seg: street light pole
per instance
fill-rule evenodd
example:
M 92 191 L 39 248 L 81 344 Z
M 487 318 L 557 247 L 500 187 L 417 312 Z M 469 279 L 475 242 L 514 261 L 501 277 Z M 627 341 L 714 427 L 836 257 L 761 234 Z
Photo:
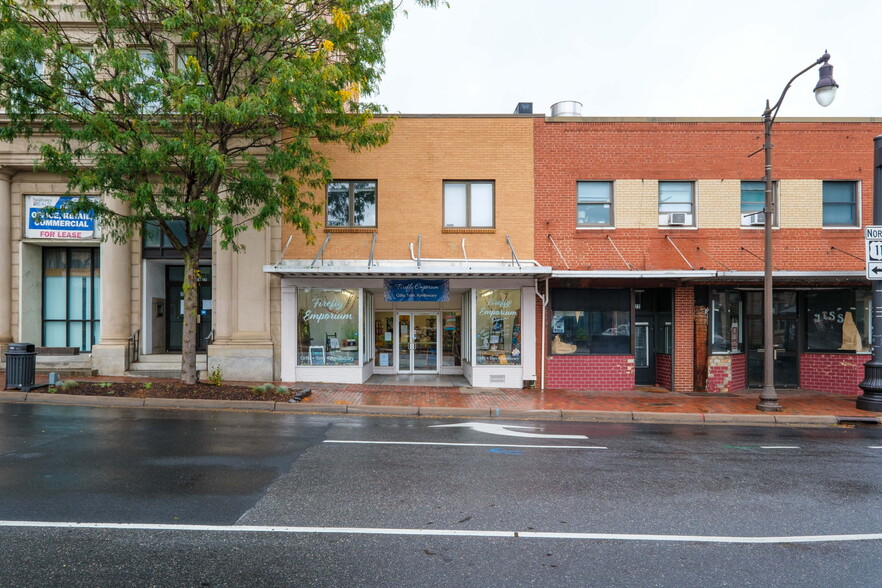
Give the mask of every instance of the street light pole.
M 869 411 L 882 411 L 882 281 L 874 279 L 872 289 L 872 359 L 864 364 L 865 378 L 859 385 L 864 393 L 856 399 L 856 408 Z M 877 226 L 882 225 L 882 135 L 874 138 L 873 212 L 873 224 Z
M 833 101 L 838 84 L 832 78 L 832 66 L 828 62 L 831 56 L 825 52 L 820 58 L 790 79 L 774 106 L 770 106 L 768 100 L 763 114 L 765 167 L 764 238 L 763 311 L 763 386 L 756 408 L 761 411 L 782 411 L 775 388 L 774 369 L 775 355 L 773 313 L 773 267 L 772 228 L 776 218 L 775 203 L 773 197 L 772 164 L 772 128 L 783 100 L 792 83 L 800 76 L 816 66 L 823 64 L 820 69 L 819 80 L 814 90 L 817 102 L 825 108 Z

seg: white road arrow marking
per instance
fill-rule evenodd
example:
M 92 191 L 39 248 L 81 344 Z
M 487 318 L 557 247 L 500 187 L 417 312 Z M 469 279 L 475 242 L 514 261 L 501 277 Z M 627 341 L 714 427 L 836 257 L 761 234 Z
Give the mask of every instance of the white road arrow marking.
M 588 439 L 588 437 L 583 435 L 570 435 L 554 434 L 532 433 L 520 431 L 513 431 L 508 429 L 538 429 L 538 427 L 528 426 L 504 425 L 479 422 L 468 422 L 464 423 L 443 425 L 434 425 L 429 427 L 436 428 L 470 428 L 475 431 L 489 434 L 516 437 L 556 439 Z

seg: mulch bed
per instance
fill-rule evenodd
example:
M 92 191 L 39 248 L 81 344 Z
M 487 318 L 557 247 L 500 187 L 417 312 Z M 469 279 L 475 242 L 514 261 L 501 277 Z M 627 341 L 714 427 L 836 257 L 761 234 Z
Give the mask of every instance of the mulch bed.
M 284 402 L 290 401 L 299 390 L 295 388 L 286 394 L 280 394 L 274 391 L 254 391 L 255 386 L 247 386 L 228 384 L 215 385 L 201 382 L 191 385 L 173 381 L 153 382 L 122 382 L 104 383 L 88 381 L 78 382 L 71 386 L 62 385 L 51 388 L 42 387 L 34 390 L 36 392 L 45 392 L 74 395 L 129 397 L 140 398 L 210 399 L 215 400 L 258 400 Z

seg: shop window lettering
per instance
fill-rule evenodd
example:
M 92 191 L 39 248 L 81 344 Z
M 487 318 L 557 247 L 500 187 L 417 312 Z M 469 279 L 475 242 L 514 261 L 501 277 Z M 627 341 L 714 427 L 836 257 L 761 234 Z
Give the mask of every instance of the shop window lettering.
M 326 320 L 353 320 L 353 313 L 321 312 L 315 312 L 314 310 L 306 309 L 303 315 L 304 320 L 319 322 Z M 313 299 L 313 307 L 316 309 L 323 309 L 333 311 L 338 311 L 343 309 L 343 301 L 336 299 L 327 300 L 323 299 Z

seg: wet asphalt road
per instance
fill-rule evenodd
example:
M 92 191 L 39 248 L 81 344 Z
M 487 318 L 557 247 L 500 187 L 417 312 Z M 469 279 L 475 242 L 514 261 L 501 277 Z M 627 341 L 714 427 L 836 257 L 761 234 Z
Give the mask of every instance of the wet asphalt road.
M 531 433 L 583 435 L 588 439 L 548 439 L 501 436 L 466 428 L 434 427 L 464 422 L 459 420 L 65 407 L 0 404 L 0 520 L 17 522 L 0 529 L 0 586 L 62 585 L 67 586 L 366 586 L 465 585 L 782 586 L 881 585 L 882 540 L 759 544 L 707 543 L 687 538 L 882 534 L 882 434 L 880 428 L 808 428 L 684 426 L 507 421 Z M 169 524 L 159 529 L 25 527 L 23 521 Z M 415 530 L 472 531 L 474 536 L 359 533 L 368 527 L 412 534 Z M 624 533 L 629 539 L 567 538 L 560 533 Z M 267 527 L 308 527 L 300 532 L 264 532 Z M 318 527 L 343 527 L 350 532 L 313 533 Z M 522 536 L 532 530 L 559 534 L 545 538 Z M 227 527 L 245 525 L 260 529 L 242 532 Z

